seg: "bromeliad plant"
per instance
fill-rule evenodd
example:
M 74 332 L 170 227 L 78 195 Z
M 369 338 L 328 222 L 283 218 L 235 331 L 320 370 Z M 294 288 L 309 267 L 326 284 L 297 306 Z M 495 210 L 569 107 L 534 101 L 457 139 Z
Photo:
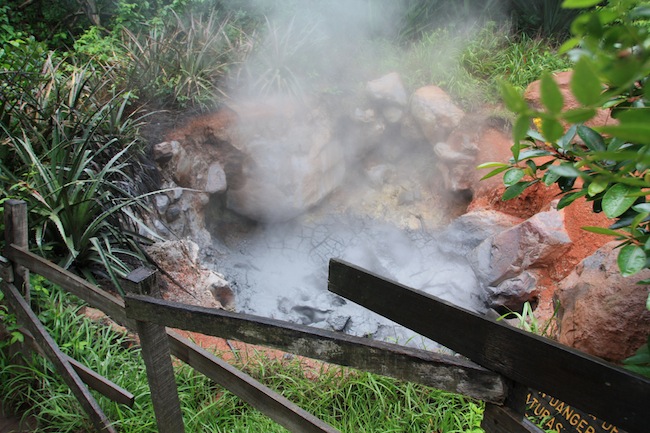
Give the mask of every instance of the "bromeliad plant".
M 50 55 L 40 67 L 42 74 L 25 77 L 21 71 L 6 69 L 7 80 L 1 90 L 3 119 L 0 128 L 0 140 L 3 155 L 0 164 L 0 181 L 3 197 L 25 199 L 29 207 L 32 245 L 39 249 L 42 255 L 58 263 L 65 268 L 72 268 L 92 280 L 97 275 L 110 278 L 116 287 L 120 288 L 118 277 L 126 275 L 136 265 L 146 260 L 139 244 L 145 239 L 138 235 L 138 227 L 144 227 L 137 216 L 143 209 L 143 196 L 136 193 L 136 171 L 132 168 L 138 153 L 137 129 L 143 118 L 130 110 L 130 94 L 112 94 L 109 77 L 103 77 L 90 67 L 82 68 L 55 62 Z
M 646 201 L 650 190 L 650 98 L 648 82 L 650 74 L 650 6 L 639 0 L 611 0 L 606 6 L 598 7 L 600 0 L 565 0 L 563 5 L 570 8 L 593 7 L 575 19 L 571 27 L 574 37 L 565 43 L 561 50 L 577 58 L 569 87 L 581 107 L 566 110 L 561 92 L 550 73 L 541 76 L 541 111 L 528 107 L 521 94 L 509 84 L 502 84 L 502 95 L 506 104 L 517 116 L 513 129 L 514 142 L 511 163 L 487 163 L 480 167 L 493 169 L 485 178 L 502 173 L 506 188 L 503 200 L 515 198 L 530 186 L 540 183 L 547 185 L 558 184 L 561 194 L 558 208 L 563 208 L 582 196 L 593 203 L 593 209 L 617 220 L 610 228 L 586 227 L 589 231 L 613 236 L 622 242 L 617 261 L 622 275 L 631 276 L 650 266 L 650 204 Z M 647 345 L 640 349 L 639 354 L 628 361 L 636 371 L 650 375 L 650 352 Z M 609 110 L 616 123 L 592 128 L 584 124 L 595 117 L 598 110 Z M 529 129 L 532 119 L 537 128 Z M 646 304 L 650 310 L 650 296 Z M 650 284 L 650 279 L 639 283 Z

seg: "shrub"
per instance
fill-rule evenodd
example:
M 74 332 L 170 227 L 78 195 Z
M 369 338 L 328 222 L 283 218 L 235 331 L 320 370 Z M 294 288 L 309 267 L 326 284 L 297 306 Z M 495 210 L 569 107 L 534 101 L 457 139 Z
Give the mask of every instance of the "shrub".
M 142 102 L 165 108 L 184 108 L 190 106 L 213 108 L 225 94 L 218 87 L 233 61 L 235 47 L 230 39 L 231 18 L 216 11 L 204 14 L 190 14 L 186 19 L 175 14 L 163 24 L 149 24 L 146 32 L 135 33 L 125 28 L 122 29 L 122 50 L 128 59 L 127 71 L 128 81 L 125 87 L 136 90 Z
M 503 200 L 515 198 L 535 183 L 558 184 L 562 195 L 557 208 L 563 208 L 582 196 L 592 202 L 594 212 L 602 212 L 618 221 L 609 228 L 591 227 L 586 229 L 599 233 L 611 235 L 622 242 L 617 262 L 623 276 L 630 276 L 650 266 L 650 204 L 646 202 L 650 187 L 650 116 L 647 86 L 650 73 L 650 30 L 647 25 L 650 9 L 644 2 L 635 0 L 610 0 L 606 6 L 593 8 L 576 18 L 571 27 L 574 37 L 562 45 L 576 60 L 570 85 L 571 90 L 581 107 L 565 111 L 562 95 L 552 76 L 548 72 L 541 76 L 541 101 L 544 109 L 535 110 L 527 106 L 520 92 L 511 85 L 503 83 L 502 92 L 505 103 L 518 116 L 513 129 L 513 159 L 508 163 L 490 163 L 482 165 L 493 169 L 486 177 L 502 173 L 506 189 Z M 584 123 L 596 115 L 597 109 L 608 109 L 619 123 L 595 128 L 586 127 Z M 636 370 L 650 375 L 650 352 L 646 344 L 630 362 Z M 596 6 L 599 1 L 564 0 L 567 7 Z M 531 119 L 535 120 L 536 129 L 530 129 Z M 566 132 L 565 125 L 572 125 Z M 647 305 L 650 310 L 650 296 Z
M 0 163 L 0 183 L 3 187 L 2 198 L 18 198 L 27 201 L 30 214 L 31 242 L 46 257 L 59 262 L 64 267 L 70 267 L 92 279 L 93 274 L 109 277 L 119 289 L 117 277 L 129 272 L 131 263 L 145 261 L 139 245 L 138 227 L 142 226 L 137 215 L 142 206 L 141 196 L 136 193 L 137 171 L 132 169 L 138 153 L 137 129 L 143 118 L 130 108 L 131 95 L 111 91 L 109 77 L 101 78 L 91 66 L 75 67 L 55 60 L 52 55 L 32 65 L 35 70 L 40 64 L 41 72 L 38 76 L 18 70 L 2 71 L 8 77 L 0 91 L 2 120 L 0 129 L 3 157 Z

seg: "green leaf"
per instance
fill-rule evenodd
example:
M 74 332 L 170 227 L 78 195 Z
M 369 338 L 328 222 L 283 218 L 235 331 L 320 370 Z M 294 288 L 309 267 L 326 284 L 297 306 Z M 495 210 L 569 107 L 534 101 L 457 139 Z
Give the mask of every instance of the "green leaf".
M 500 85 L 500 92 L 506 106 L 512 112 L 520 114 L 527 109 L 527 105 L 520 91 L 511 84 L 501 80 Z
M 627 123 L 618 125 L 604 126 L 595 128 L 600 132 L 614 136 L 633 143 L 646 144 L 650 144 L 650 123 Z
M 552 155 L 552 153 L 546 150 L 542 149 L 527 149 L 520 153 L 519 158 L 520 162 L 522 160 L 534 158 L 539 157 Z
M 646 343 L 637 350 L 636 354 L 624 360 L 624 364 L 632 365 L 633 364 L 650 364 L 650 348 Z
M 617 237 L 621 237 L 624 235 L 623 234 L 611 229 L 601 227 L 593 226 L 586 226 L 581 228 L 583 229 L 583 230 L 598 234 L 613 236 Z
M 595 69 L 592 63 L 587 57 L 583 56 L 577 62 L 574 67 L 574 71 L 570 83 L 570 87 L 573 94 L 580 103 L 586 106 L 590 106 L 597 105 L 601 98 L 602 88 L 601 82 L 596 74 Z
M 505 173 L 503 179 L 504 185 L 508 186 L 508 187 L 513 185 L 520 181 L 524 177 L 525 173 L 523 169 L 517 168 L 512 168 Z
M 580 39 L 578 38 L 571 38 L 562 44 L 558 50 L 558 54 L 563 55 L 561 54 L 565 54 L 569 51 L 574 48 L 580 43 Z
M 545 119 L 542 119 L 542 132 L 546 141 L 549 142 L 554 143 L 564 135 L 564 128 L 560 122 L 554 119 L 549 118 Z
M 518 197 L 525 189 L 534 184 L 538 182 L 538 180 L 532 180 L 534 181 L 523 182 L 519 182 L 515 184 L 510 186 L 505 190 L 501 200 L 506 201 Z
M 615 218 L 621 215 L 633 205 L 636 200 L 636 197 L 630 195 L 629 193 L 638 192 L 638 188 L 633 187 L 620 183 L 614 185 L 607 191 L 603 197 L 602 204 L 603 210 L 608 218 Z
M 602 0 L 564 0 L 561 6 L 562 8 L 569 9 L 587 8 L 595 6 L 599 4 Z
M 558 166 L 553 166 L 549 167 L 549 171 L 561 177 L 565 177 L 574 178 L 581 176 L 581 171 L 576 168 L 570 163 L 563 163 Z
M 547 186 L 550 186 L 562 177 L 558 174 L 557 174 L 552 171 L 548 170 L 544 175 L 542 181 L 543 179 L 543 183 Z
M 642 203 L 632 206 L 632 210 L 633 209 L 638 212 L 650 212 L 650 203 Z
M 481 164 L 476 167 L 478 169 L 492 168 L 503 167 L 509 167 L 509 165 L 505 163 L 499 162 L 487 162 Z
M 558 210 L 563 208 L 569 205 L 579 198 L 583 197 L 587 194 L 587 190 L 582 190 L 576 192 L 567 194 L 561 198 L 559 202 L 558 203 L 557 208 Z
M 591 119 L 596 115 L 597 111 L 595 108 L 578 108 L 572 109 L 566 111 L 561 114 L 561 118 L 566 121 L 573 124 L 578 123 L 582 123 L 587 121 Z
M 557 142 L 559 149 L 566 151 L 571 143 L 576 134 L 577 129 L 577 125 L 572 125 L 567 131 Z
M 617 258 L 617 262 L 622 276 L 627 277 L 635 274 L 644 269 L 646 262 L 646 255 L 642 248 L 636 245 L 625 245 L 620 251 Z
M 530 118 L 526 115 L 520 115 L 515 122 L 513 126 L 513 139 L 515 143 L 518 143 L 526 137 L 528 130 L 530 126 Z
M 606 146 L 603 137 L 594 130 L 588 127 L 580 124 L 577 128 L 577 132 L 580 137 L 588 148 L 593 151 L 602 151 L 606 150 Z
M 589 184 L 588 189 L 588 196 L 592 197 L 602 192 L 606 189 L 609 184 L 608 180 L 602 177 L 597 177 Z
M 492 177 L 505 171 L 511 166 L 507 165 L 503 166 L 505 167 L 500 167 L 493 170 L 488 173 L 481 178 L 481 180 L 484 180 Z
M 547 111 L 553 114 L 557 114 L 561 112 L 564 105 L 564 99 L 557 84 L 550 73 L 546 72 L 542 74 L 540 88 L 542 104 L 546 107 Z

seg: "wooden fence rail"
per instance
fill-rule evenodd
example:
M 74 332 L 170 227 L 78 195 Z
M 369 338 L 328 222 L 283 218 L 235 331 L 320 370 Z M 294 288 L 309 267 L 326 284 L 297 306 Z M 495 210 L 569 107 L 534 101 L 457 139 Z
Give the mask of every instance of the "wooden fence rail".
M 635 433 L 646 432 L 645 410 L 650 399 L 650 381 L 580 352 L 483 317 L 338 260 L 330 261 L 329 282 L 330 290 L 465 355 L 469 360 L 264 318 L 166 301 L 136 293 L 130 293 L 123 299 L 116 297 L 28 251 L 24 244 L 13 242 L 22 236 L 6 235 L 7 243 L 0 258 L 1 286 L 21 320 L 26 322 L 39 347 L 54 363 L 84 407 L 98 431 L 115 431 L 80 381 L 80 375 L 102 383 L 106 393 L 129 403 L 128 391 L 117 388 L 65 356 L 43 330 L 27 304 L 28 291 L 19 292 L 13 281 L 23 283 L 28 271 L 39 274 L 109 315 L 113 320 L 139 332 L 159 430 L 163 433 L 184 432 L 179 402 L 171 368 L 171 354 L 230 390 L 291 431 L 335 433 L 334 429 L 200 347 L 164 327 L 171 327 L 276 348 L 295 354 L 427 385 L 487 401 L 482 427 L 489 433 L 543 432 L 523 417 L 529 388 L 545 392 Z M 19 203 L 9 202 L 12 227 L 21 227 Z
M 330 260 L 328 289 L 468 357 L 479 365 L 501 374 L 516 383 L 544 392 L 631 432 L 642 432 L 648 429 L 647 410 L 650 399 L 650 380 L 601 360 L 555 342 L 486 318 L 448 303 L 435 297 L 391 281 L 339 260 Z

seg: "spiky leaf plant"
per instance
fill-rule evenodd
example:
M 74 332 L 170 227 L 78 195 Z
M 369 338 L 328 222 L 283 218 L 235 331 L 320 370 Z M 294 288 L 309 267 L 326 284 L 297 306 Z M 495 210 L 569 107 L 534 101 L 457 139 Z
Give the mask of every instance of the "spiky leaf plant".
M 146 31 L 135 33 L 123 28 L 123 50 L 129 59 L 128 74 L 128 88 L 138 89 L 139 96 L 147 103 L 166 108 L 183 108 L 187 107 L 212 108 L 225 96 L 219 85 L 233 61 L 234 46 L 229 37 L 232 24 L 231 17 L 215 10 L 207 14 L 193 13 L 184 18 L 174 14 L 164 23 L 150 23 Z
M 137 160 L 137 129 L 143 118 L 129 108 L 130 94 L 115 93 L 110 86 L 110 75 L 101 74 L 89 67 L 76 67 L 63 62 L 55 62 L 50 55 L 41 66 L 41 74 L 26 78 L 17 70 L 5 70 L 9 79 L 1 90 L 3 119 L 0 125 L 0 140 L 4 153 L 0 168 L 0 180 L 4 197 L 18 198 L 27 201 L 30 212 L 31 243 L 46 257 L 66 268 L 72 268 L 92 280 L 95 276 L 109 277 L 120 290 L 118 278 L 146 259 L 139 244 L 143 241 L 137 230 L 143 225 L 138 217 L 143 209 L 143 196 L 136 193 L 133 165 Z

